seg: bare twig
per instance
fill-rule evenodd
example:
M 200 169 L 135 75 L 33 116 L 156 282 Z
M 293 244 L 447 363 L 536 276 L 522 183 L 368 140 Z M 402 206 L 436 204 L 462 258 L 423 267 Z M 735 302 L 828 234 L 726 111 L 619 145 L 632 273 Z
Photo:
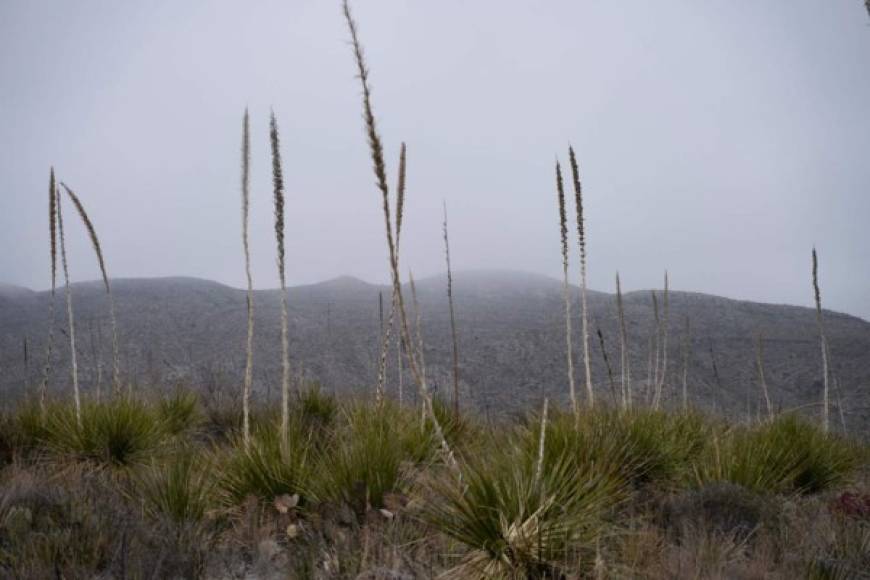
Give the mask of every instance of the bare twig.
M 460 417 L 459 384 L 459 352 L 455 313 L 453 297 L 453 284 L 448 229 L 447 207 L 445 201 L 443 205 L 444 218 L 443 225 L 443 236 L 445 247 L 445 253 L 447 272 L 447 294 L 449 309 L 451 328 L 452 352 L 453 356 L 452 365 L 453 395 L 453 411 L 456 418 Z

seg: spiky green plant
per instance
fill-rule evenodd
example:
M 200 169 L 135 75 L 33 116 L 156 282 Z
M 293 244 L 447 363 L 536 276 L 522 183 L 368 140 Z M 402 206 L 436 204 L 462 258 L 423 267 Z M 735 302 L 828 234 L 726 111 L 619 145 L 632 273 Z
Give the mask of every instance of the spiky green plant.
M 96 256 L 108 299 L 110 320 L 112 335 L 113 372 L 112 377 L 114 394 L 118 395 L 120 391 L 120 370 L 119 347 L 114 297 L 112 293 L 102 248 L 94 226 L 82 203 L 79 198 L 65 183 L 61 182 L 62 186 L 71 200 L 87 231 Z
M 575 194 L 576 217 L 578 233 L 578 240 L 580 252 L 580 265 L 581 283 L 580 287 L 581 297 L 581 327 L 585 374 L 585 381 L 589 406 L 594 406 L 594 395 L 591 372 L 591 362 L 589 354 L 588 308 L 587 303 L 587 251 L 582 191 L 579 168 L 573 148 L 569 146 L 569 159 L 571 167 Z
M 424 519 L 444 534 L 465 546 L 467 550 L 458 565 L 444 575 L 450 578 L 561 578 L 561 566 L 571 552 L 583 548 L 590 549 L 603 528 L 603 517 L 618 497 L 614 492 L 619 484 L 595 471 L 581 472 L 565 457 L 556 458 L 546 469 L 538 470 L 537 453 L 527 453 L 519 445 L 502 443 L 493 453 L 479 456 L 463 466 L 463 481 L 436 477 L 425 484 Z
M 285 267 L 284 200 L 284 184 L 280 150 L 280 142 L 276 116 L 273 110 L 270 116 L 270 141 L 272 156 L 272 171 L 275 231 L 277 247 L 277 261 L 281 294 L 281 337 L 282 359 L 282 402 L 281 427 L 282 437 L 287 438 L 289 426 L 289 398 L 290 372 L 288 330 L 288 311 Z
M 79 384 L 75 326 L 72 297 L 66 249 L 61 199 L 58 189 L 55 188 L 57 219 L 61 253 L 61 260 L 65 283 L 65 293 L 70 350 L 71 370 L 75 408 L 76 421 L 81 425 L 81 402 Z
M 242 201 L 242 237 L 247 285 L 246 304 L 247 320 L 246 359 L 242 399 L 243 407 L 243 441 L 246 446 L 250 443 L 250 401 L 253 378 L 253 341 L 254 331 L 253 288 L 251 272 L 248 229 L 249 219 L 250 157 L 250 144 L 249 115 L 246 107 L 243 120 L 241 197 Z
M 560 164 L 557 159 L 555 166 L 557 198 L 560 223 L 560 233 L 563 273 L 563 296 L 565 311 L 565 324 L 566 350 L 569 393 L 572 409 L 575 415 L 579 413 L 579 409 L 576 394 L 575 377 L 573 355 L 571 315 L 571 300 L 569 280 L 568 276 L 569 260 L 567 230 L 567 216 L 563 180 Z

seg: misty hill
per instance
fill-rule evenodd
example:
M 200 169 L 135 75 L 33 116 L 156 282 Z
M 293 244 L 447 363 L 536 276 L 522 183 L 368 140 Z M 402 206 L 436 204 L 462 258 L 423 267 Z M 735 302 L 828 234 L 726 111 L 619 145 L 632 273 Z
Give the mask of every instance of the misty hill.
M 814 310 L 800 307 L 754 303 L 694 293 L 671 292 L 666 396 L 670 405 L 678 404 L 682 381 L 682 337 L 687 315 L 691 326 L 688 371 L 689 396 L 693 403 L 737 416 L 758 412 L 760 399 L 755 361 L 755 334 L 763 330 L 765 371 L 775 407 L 811 406 L 821 399 L 821 365 Z M 454 283 L 459 332 L 463 396 L 483 411 L 502 413 L 540 404 L 543 396 L 567 401 L 562 285 L 558 280 L 528 273 L 496 271 L 457 272 Z M 188 278 L 113 280 L 121 338 L 122 366 L 126 377 L 145 387 L 181 381 L 212 389 L 223 387 L 236 390 L 244 368 L 245 291 L 208 281 Z M 289 289 L 291 355 L 294 369 L 336 391 L 364 393 L 375 383 L 379 345 L 378 296 L 382 292 L 386 319 L 390 303 L 390 288 L 346 277 Z M 49 294 L 0 284 L 0 387 L 11 397 L 23 391 L 29 366 L 30 381 L 35 384 L 43 366 Z M 849 315 L 825 312 L 835 374 L 849 430 L 870 428 L 870 323 Z M 84 390 L 95 389 L 100 362 L 103 388 L 108 384 L 111 364 L 111 339 L 102 285 L 92 282 L 73 285 L 80 370 Z M 427 371 L 439 393 L 447 393 L 450 383 L 449 321 L 444 276 L 418 281 Z M 255 293 L 255 397 L 276 396 L 280 385 L 280 291 L 266 290 Z M 615 378 L 619 382 L 619 351 L 615 297 L 609 293 L 590 292 L 591 327 L 590 346 L 597 397 L 610 398 L 609 379 L 595 330 L 602 329 Z M 624 296 L 635 391 L 645 392 L 654 315 L 650 291 L 639 291 Z M 58 333 L 53 389 L 64 389 L 69 383 L 67 335 Z M 578 389 L 582 389 L 582 365 L 578 319 L 574 324 Z M 389 356 L 389 392 L 397 390 L 396 353 Z M 57 326 L 66 333 L 62 288 L 58 293 Z M 406 398 L 414 399 L 411 379 L 404 377 Z M 24 338 L 28 341 L 28 365 L 24 359 Z M 836 407 L 832 420 L 840 423 Z

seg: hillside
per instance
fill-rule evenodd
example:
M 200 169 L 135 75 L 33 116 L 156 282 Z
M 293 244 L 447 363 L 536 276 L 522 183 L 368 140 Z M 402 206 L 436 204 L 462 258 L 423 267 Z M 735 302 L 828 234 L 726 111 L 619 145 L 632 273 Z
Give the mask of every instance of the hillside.
M 693 403 L 741 417 L 749 405 L 755 413 L 760 402 L 755 367 L 755 333 L 763 330 L 765 370 L 774 405 L 785 408 L 814 404 L 821 396 L 821 369 L 814 311 L 808 308 L 747 302 L 694 293 L 671 292 L 667 397 L 673 405 L 678 400 L 682 374 L 682 336 L 686 315 L 691 321 L 691 344 L 688 369 L 688 394 Z M 560 281 L 521 272 L 478 271 L 455 274 L 455 292 L 459 331 L 463 395 L 484 413 L 503 413 L 539 404 L 543 396 L 566 400 L 563 306 Z M 121 336 L 122 366 L 127 376 L 144 386 L 180 381 L 204 388 L 232 388 L 240 379 L 244 365 L 245 291 L 208 281 L 188 278 L 113 280 Z M 365 392 L 375 382 L 378 347 L 378 293 L 383 291 L 385 308 L 389 309 L 389 288 L 346 277 L 289 289 L 291 356 L 296 370 L 338 392 Z M 0 293 L 0 385 L 11 397 L 23 392 L 28 368 L 32 384 L 41 376 L 49 294 L 2 285 Z M 870 419 L 870 323 L 851 316 L 826 311 L 833 363 L 849 430 L 867 431 Z M 102 386 L 108 385 L 111 360 L 111 340 L 102 286 L 94 282 L 73 285 L 81 380 L 86 390 L 96 388 L 98 360 L 102 363 Z M 448 390 L 450 365 L 449 324 L 443 276 L 418 281 L 428 370 L 437 391 Z M 280 292 L 268 289 L 255 295 L 255 397 L 276 396 L 280 378 Z M 591 296 L 593 379 L 598 397 L 609 398 L 608 378 L 595 330 L 602 329 L 617 382 L 619 378 L 615 296 L 592 291 Z M 642 392 L 647 378 L 649 343 L 655 318 L 649 290 L 625 295 L 633 384 Z M 66 337 L 60 334 L 52 388 L 64 389 L 68 382 Z M 579 322 L 574 324 L 578 387 L 582 387 Z M 397 390 L 395 352 L 389 357 L 389 391 Z M 65 330 L 65 311 L 58 307 L 57 324 Z M 406 396 L 413 397 L 410 379 L 405 377 Z M 29 360 L 25 366 L 23 343 L 27 336 Z

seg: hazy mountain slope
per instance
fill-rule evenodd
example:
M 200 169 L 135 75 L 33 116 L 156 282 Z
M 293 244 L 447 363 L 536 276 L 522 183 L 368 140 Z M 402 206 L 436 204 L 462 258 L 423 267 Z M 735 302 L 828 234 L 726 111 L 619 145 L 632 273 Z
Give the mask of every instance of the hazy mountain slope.
M 755 332 L 763 329 L 766 373 L 775 405 L 788 408 L 815 403 L 821 398 L 820 356 L 813 309 L 746 302 L 693 293 L 672 292 L 667 394 L 672 403 L 678 398 L 682 371 L 682 334 L 686 315 L 690 318 L 692 337 L 688 369 L 690 399 L 700 404 L 745 414 L 748 405 L 757 413 L 759 398 L 755 367 Z M 471 396 L 479 408 L 501 412 L 539 404 L 543 396 L 566 399 L 563 307 L 560 281 L 521 272 L 482 271 L 456 273 L 455 290 L 464 395 Z M 144 385 L 181 379 L 202 385 L 238 382 L 244 362 L 245 291 L 195 278 L 114 280 L 122 347 L 122 366 L 129 377 Z M 291 356 L 298 371 L 300 360 L 306 375 L 337 391 L 366 390 L 375 381 L 378 346 L 378 293 L 383 291 L 385 310 L 389 311 L 389 289 L 347 277 L 289 289 Z M 0 386 L 12 396 L 25 385 L 24 338 L 28 338 L 31 383 L 42 374 L 49 294 L 0 285 Z M 870 323 L 848 315 L 826 312 L 834 364 L 850 428 L 870 426 Z M 96 385 L 95 359 L 103 362 L 103 386 L 108 383 L 111 343 L 102 286 L 95 282 L 73 285 L 82 378 L 86 390 Z M 443 277 L 418 281 L 426 349 L 426 363 L 434 385 L 442 392 L 449 388 L 449 323 Z M 280 292 L 272 290 L 256 292 L 255 387 L 259 396 L 276 393 L 280 378 Z M 654 323 L 650 291 L 625 295 L 633 381 L 636 392 L 645 392 L 649 339 Z M 619 378 L 616 308 L 614 296 L 591 292 L 593 377 L 599 398 L 611 396 L 595 329 L 602 328 L 617 382 Z M 66 335 L 57 334 L 60 345 L 56 352 L 54 388 L 64 388 L 68 381 Z M 579 333 L 575 340 L 578 387 L 583 388 Z M 390 391 L 396 390 L 395 353 L 390 353 Z M 59 302 L 57 324 L 65 329 L 65 312 Z M 713 371 L 711 347 L 718 371 L 718 382 Z M 409 378 L 405 378 L 406 394 L 413 392 Z

